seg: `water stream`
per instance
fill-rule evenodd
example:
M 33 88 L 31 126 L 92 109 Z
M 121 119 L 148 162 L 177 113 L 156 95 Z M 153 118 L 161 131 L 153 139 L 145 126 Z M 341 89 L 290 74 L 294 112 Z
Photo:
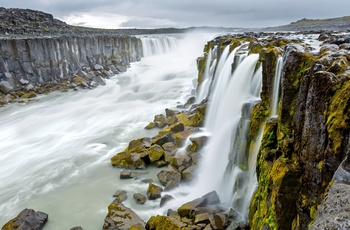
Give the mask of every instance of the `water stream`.
M 143 128 L 153 119 L 155 114 L 164 113 L 164 108 L 173 108 L 185 102 L 193 91 L 194 82 L 197 77 L 196 58 L 201 55 L 204 44 L 211 36 L 200 34 L 191 34 L 182 38 L 160 39 L 162 46 L 148 47 L 152 52 L 145 52 L 145 57 L 139 62 L 133 63 L 127 72 L 117 75 L 106 81 L 106 85 L 90 90 L 71 91 L 67 93 L 54 92 L 48 95 L 41 95 L 33 101 L 29 101 L 25 104 L 13 104 L 0 109 L 0 227 L 26 207 L 49 213 L 49 220 L 44 230 L 60 230 L 80 226 L 87 230 L 101 229 L 108 205 L 113 201 L 112 195 L 119 189 L 127 190 L 130 198 L 135 191 L 146 191 L 147 185 L 136 181 L 119 181 L 119 170 L 110 166 L 110 158 L 118 152 L 123 150 L 131 140 L 145 136 L 154 136 L 157 130 L 147 131 Z M 144 207 L 129 201 L 128 205 L 133 207 L 145 220 L 149 214 L 142 210 L 150 210 L 155 204 L 149 201 Z M 143 177 L 147 178 L 155 178 L 155 171 L 151 167 Z M 151 41 L 143 38 L 144 44 L 153 44 L 156 38 L 152 37 Z

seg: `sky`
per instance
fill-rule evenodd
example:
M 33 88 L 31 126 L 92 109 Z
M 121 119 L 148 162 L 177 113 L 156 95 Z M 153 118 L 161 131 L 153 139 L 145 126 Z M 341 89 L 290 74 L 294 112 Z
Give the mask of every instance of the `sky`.
M 69 24 L 74 25 L 103 28 L 158 28 L 171 27 L 184 28 L 195 26 L 236 27 L 254 28 L 284 25 L 304 18 L 311 19 L 320 19 L 347 16 L 350 16 L 350 0 L 238 0 L 130 0 L 0 0 L 0 6 L 8 8 L 23 8 L 43 11 L 52 14 L 54 17 L 64 21 Z

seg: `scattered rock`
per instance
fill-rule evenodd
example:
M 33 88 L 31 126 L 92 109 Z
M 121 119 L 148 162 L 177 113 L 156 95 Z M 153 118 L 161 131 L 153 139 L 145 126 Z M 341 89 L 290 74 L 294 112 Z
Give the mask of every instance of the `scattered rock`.
M 134 200 L 135 198 L 136 203 L 140 204 L 144 204 L 146 201 L 146 196 L 143 195 L 139 193 L 137 193 L 133 195 Z
M 157 174 L 157 176 L 162 185 L 166 186 L 166 190 L 172 189 L 172 188 L 176 187 L 180 183 L 181 177 L 181 173 L 176 170 L 173 166 L 169 165 L 168 167 Z
M 122 202 L 126 200 L 127 199 L 127 195 L 126 191 L 122 190 L 118 190 L 113 196 L 114 197 L 120 202 Z
M 146 225 L 146 229 L 149 230 L 156 230 L 160 229 L 169 230 L 178 230 L 184 228 L 182 227 L 186 227 L 186 224 L 175 218 L 166 216 L 161 216 L 157 215 L 159 216 L 152 216 L 148 221 Z
M 170 195 L 167 194 L 165 195 L 162 197 L 161 196 L 160 207 L 162 207 L 169 201 L 173 199 L 175 199 Z
M 127 230 L 131 228 L 131 226 L 139 225 L 144 226 L 145 226 L 145 222 L 141 219 L 139 218 L 135 212 L 130 209 L 126 207 L 121 203 L 119 201 L 115 200 L 112 204 L 109 205 L 108 209 L 108 213 L 104 221 L 103 229 L 106 230 L 113 230 L 118 229 Z
M 148 188 L 147 192 L 147 196 L 149 200 L 154 200 L 160 198 L 161 198 L 161 193 L 163 190 L 162 188 L 158 186 L 151 183 L 150 182 Z
M 45 213 L 40 211 L 36 212 L 32 209 L 23 209 L 25 210 L 21 211 L 19 215 L 15 218 L 6 223 L 2 228 L 2 230 L 23 229 L 30 229 L 39 230 L 43 229 L 44 226 L 48 220 L 48 214 Z

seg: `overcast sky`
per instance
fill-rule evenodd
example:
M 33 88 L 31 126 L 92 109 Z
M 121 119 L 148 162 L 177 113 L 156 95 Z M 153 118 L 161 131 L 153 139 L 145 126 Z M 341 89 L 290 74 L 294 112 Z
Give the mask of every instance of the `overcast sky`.
M 319 19 L 346 16 L 350 15 L 350 0 L 170 0 L 62 0 L 0 0 L 0 6 L 8 8 L 26 8 L 43 11 L 52 14 L 57 18 L 63 20 L 69 24 L 105 28 L 119 28 L 124 27 L 135 28 L 183 27 L 198 26 L 248 27 L 252 28 L 257 27 L 264 27 L 282 25 L 304 18 L 313 19 Z

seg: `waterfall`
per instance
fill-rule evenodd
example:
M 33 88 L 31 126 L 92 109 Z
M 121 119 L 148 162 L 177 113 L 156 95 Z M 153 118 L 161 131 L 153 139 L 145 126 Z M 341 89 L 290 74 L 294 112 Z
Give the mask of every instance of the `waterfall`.
M 178 39 L 176 37 L 168 36 L 142 36 L 144 37 L 140 37 L 140 38 L 142 42 L 143 53 L 143 57 L 147 57 L 157 55 L 168 53 L 174 51 L 177 46 L 178 48 L 178 43 L 179 43 Z
M 215 55 L 213 55 L 213 53 L 215 54 L 217 49 L 217 46 L 214 46 L 209 50 L 208 54 L 204 71 L 203 70 L 202 82 L 199 86 L 199 87 L 196 99 L 196 103 L 198 103 L 207 98 L 209 92 L 210 86 L 212 82 L 215 68 L 217 62 L 216 61 Z
M 199 173 L 198 183 L 194 186 L 195 190 L 202 194 L 215 190 L 219 195 L 221 202 L 231 206 L 242 214 L 243 218 L 246 218 L 251 197 L 257 185 L 255 171 L 255 162 L 256 156 L 249 156 L 249 149 L 247 146 L 247 135 L 249 128 L 250 111 L 259 99 L 259 95 L 261 87 L 261 67 L 255 70 L 258 59 L 258 54 L 251 54 L 242 61 L 232 75 L 230 74 L 228 79 L 223 77 L 225 66 L 232 66 L 233 59 L 227 60 L 224 55 L 225 63 L 220 71 L 221 78 L 215 79 L 218 82 L 214 86 L 207 113 L 207 119 L 205 123 L 205 129 L 211 133 L 209 141 L 202 153 L 203 157 Z M 222 96 L 216 96 L 219 92 Z
M 283 60 L 282 56 L 279 56 L 277 61 L 275 73 L 273 88 L 273 90 L 271 98 L 270 113 L 270 117 L 276 117 L 277 115 L 277 111 L 279 96 L 281 75 L 282 75 Z

